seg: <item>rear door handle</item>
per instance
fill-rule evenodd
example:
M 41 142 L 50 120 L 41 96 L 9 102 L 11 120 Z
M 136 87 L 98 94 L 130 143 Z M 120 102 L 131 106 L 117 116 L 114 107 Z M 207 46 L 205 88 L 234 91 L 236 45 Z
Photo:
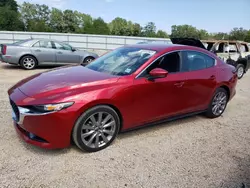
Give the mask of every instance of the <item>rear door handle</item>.
M 178 82 L 173 85 L 177 87 L 182 87 L 184 84 L 184 82 Z

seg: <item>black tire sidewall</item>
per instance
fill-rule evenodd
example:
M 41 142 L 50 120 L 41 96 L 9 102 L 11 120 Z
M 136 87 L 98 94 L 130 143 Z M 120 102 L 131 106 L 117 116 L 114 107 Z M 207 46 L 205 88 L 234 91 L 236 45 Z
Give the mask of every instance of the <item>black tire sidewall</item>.
M 107 147 L 113 142 L 117 135 L 119 130 L 120 130 L 120 119 L 118 115 L 115 110 L 108 106 L 102 105 L 100 105 L 92 108 L 83 113 L 78 119 L 73 129 L 73 139 L 76 145 L 82 150 L 89 152 L 94 152 L 99 151 Z M 108 143 L 101 147 L 97 148 L 91 148 L 86 146 L 83 142 L 81 138 L 81 127 L 88 117 L 100 111 L 110 113 L 114 118 L 116 123 L 115 132 L 112 138 Z
M 93 60 L 92 61 L 96 58 L 92 57 L 88 56 L 90 57 L 86 57 L 83 62 L 84 65 L 88 65 L 88 64 L 87 60 L 89 59 Z
M 227 105 L 229 100 L 229 96 L 227 92 L 224 88 L 217 88 L 216 91 L 215 91 L 213 96 L 211 100 L 206 114 L 208 116 L 206 117 L 212 118 L 216 118 L 222 115 L 227 107 Z M 213 109 L 212 105 L 214 98 L 217 94 L 219 92 L 224 92 L 226 94 L 227 98 L 227 100 L 226 105 L 224 109 L 220 115 L 215 115 L 212 111 L 212 107 Z
M 26 70 L 32 70 L 36 68 L 38 64 L 37 60 L 35 60 L 37 59 L 32 56 L 27 55 L 27 56 L 22 57 L 21 61 L 20 62 L 21 67 Z M 25 58 L 32 58 L 34 60 L 35 64 L 36 65 L 32 68 L 30 69 L 28 69 L 23 65 L 23 62 Z

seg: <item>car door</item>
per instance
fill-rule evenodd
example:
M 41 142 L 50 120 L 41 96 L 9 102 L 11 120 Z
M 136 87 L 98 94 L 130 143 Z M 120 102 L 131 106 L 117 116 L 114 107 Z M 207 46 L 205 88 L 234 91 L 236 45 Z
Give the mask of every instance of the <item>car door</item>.
M 40 65 L 41 64 L 52 64 L 56 63 L 56 56 L 55 51 L 52 47 L 52 45 L 51 41 L 45 40 L 41 40 L 37 42 L 31 47 L 32 54 L 34 54 L 37 59 Z
M 184 111 L 186 107 L 183 102 L 184 98 L 183 97 L 185 94 L 182 86 L 185 84 L 185 73 L 179 71 L 180 69 L 180 57 L 179 52 L 174 52 L 165 55 L 161 57 L 154 62 L 137 77 L 134 81 L 134 86 L 133 84 L 134 92 L 134 102 L 131 107 L 138 113 L 134 116 L 134 121 L 138 124 L 153 121 L 174 115 L 179 114 Z M 159 78 L 152 81 L 147 79 L 149 72 L 155 68 L 160 68 L 164 69 L 168 71 L 168 75 L 164 78 Z
M 74 63 L 80 63 L 80 56 L 77 52 L 77 51 L 72 50 L 72 47 L 68 45 L 54 41 L 52 42 L 54 47 L 56 51 L 56 57 L 57 63 L 65 64 Z
M 182 61 L 182 72 L 185 72 L 185 85 L 183 85 L 183 90 L 185 93 L 185 100 L 182 100 L 188 108 L 186 112 L 191 112 L 196 111 L 203 110 L 207 108 L 209 101 L 210 103 L 212 93 L 213 93 L 216 86 L 216 70 L 215 68 L 216 60 L 212 57 L 208 55 L 201 52 L 193 51 L 187 51 L 181 51 Z

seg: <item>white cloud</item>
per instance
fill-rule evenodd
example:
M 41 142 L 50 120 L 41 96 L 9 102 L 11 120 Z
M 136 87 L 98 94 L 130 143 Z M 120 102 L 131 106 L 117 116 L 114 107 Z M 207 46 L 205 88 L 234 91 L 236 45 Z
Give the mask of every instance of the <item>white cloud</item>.
M 24 2 L 28 2 L 34 4 L 44 4 L 50 6 L 48 7 L 53 7 L 61 9 L 63 9 L 69 0 L 17 0 L 18 3 L 21 4 Z

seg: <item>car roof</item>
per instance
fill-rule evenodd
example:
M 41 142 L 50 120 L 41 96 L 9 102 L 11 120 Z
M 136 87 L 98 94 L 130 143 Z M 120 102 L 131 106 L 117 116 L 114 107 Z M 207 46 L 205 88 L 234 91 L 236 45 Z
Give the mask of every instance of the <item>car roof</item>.
M 126 45 L 126 47 L 142 48 L 143 49 L 156 51 L 158 52 L 166 50 L 166 49 L 178 46 L 182 46 L 184 45 L 169 44 L 165 44 L 149 43 L 142 43 L 144 44 L 140 43 L 142 44 L 138 44 Z

